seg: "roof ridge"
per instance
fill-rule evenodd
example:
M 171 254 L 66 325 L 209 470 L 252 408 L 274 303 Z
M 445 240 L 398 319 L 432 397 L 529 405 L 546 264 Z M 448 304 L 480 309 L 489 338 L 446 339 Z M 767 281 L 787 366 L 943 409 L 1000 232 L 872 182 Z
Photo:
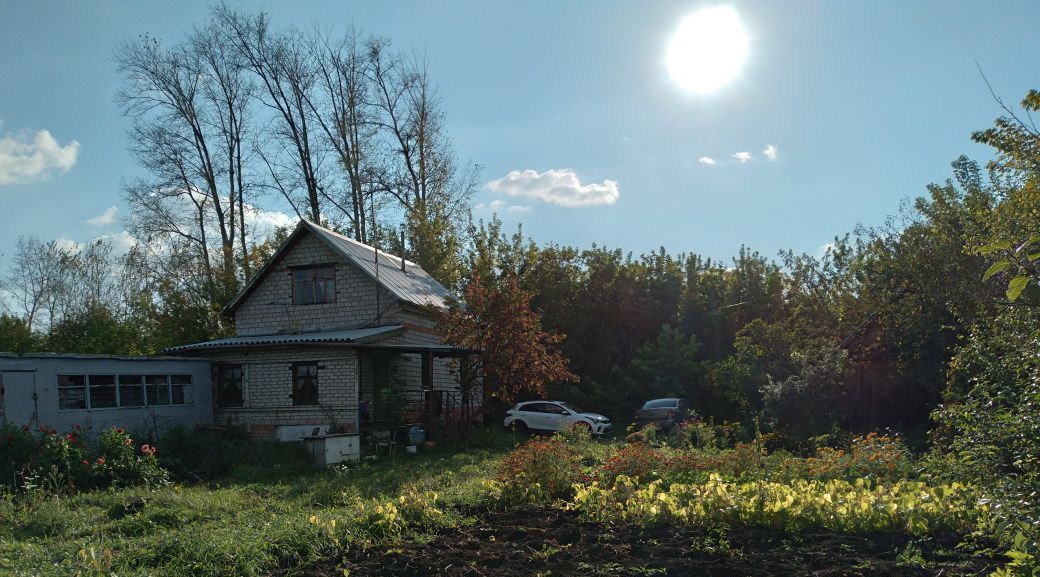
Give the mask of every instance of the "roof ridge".
M 419 268 L 418 264 L 409 260 L 374 246 L 363 243 L 333 230 L 307 220 L 302 220 L 308 225 L 320 229 L 320 232 L 324 232 L 335 236 L 350 243 L 373 251 L 374 252 L 378 251 L 383 255 L 399 261 L 403 260 L 405 264 Z

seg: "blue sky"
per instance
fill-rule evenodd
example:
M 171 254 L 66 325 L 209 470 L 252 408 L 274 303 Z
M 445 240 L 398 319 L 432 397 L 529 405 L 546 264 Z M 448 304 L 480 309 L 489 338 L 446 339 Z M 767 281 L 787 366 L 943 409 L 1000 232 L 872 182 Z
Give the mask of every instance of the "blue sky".
M 971 131 L 989 126 L 999 111 L 975 68 L 978 60 L 997 93 L 1011 105 L 1040 83 L 1035 26 L 1040 20 L 1040 4 L 1033 2 L 878 2 L 872 1 L 730 2 L 746 25 L 751 41 L 749 62 L 735 82 L 710 96 L 695 96 L 680 90 L 666 73 L 664 53 L 670 36 L 683 15 L 720 2 L 595 2 L 357 2 L 255 3 L 247 7 L 267 9 L 276 25 L 355 27 L 426 54 L 448 115 L 448 129 L 461 160 L 482 164 L 481 181 L 491 184 L 515 170 L 571 178 L 568 184 L 616 198 L 611 204 L 567 206 L 505 195 L 503 184 L 486 186 L 477 193 L 478 216 L 487 216 L 494 202 L 509 229 L 519 222 L 536 241 L 587 246 L 594 242 L 639 253 L 661 247 L 729 259 L 743 243 L 771 257 L 784 248 L 809 253 L 860 223 L 873 226 L 897 211 L 901 200 L 923 194 L 926 185 L 950 177 L 949 163 L 961 153 L 985 161 L 990 151 L 969 141 Z M 127 150 L 128 120 L 120 115 L 112 98 L 121 81 L 110 54 L 120 39 L 146 32 L 172 44 L 207 16 L 207 2 L 70 2 L 0 0 L 0 210 L 6 218 L 0 230 L 0 253 L 10 255 L 19 235 L 83 240 L 122 232 L 121 184 L 139 171 Z M 746 163 L 732 155 L 750 152 Z M 763 153 L 772 144 L 775 159 Z

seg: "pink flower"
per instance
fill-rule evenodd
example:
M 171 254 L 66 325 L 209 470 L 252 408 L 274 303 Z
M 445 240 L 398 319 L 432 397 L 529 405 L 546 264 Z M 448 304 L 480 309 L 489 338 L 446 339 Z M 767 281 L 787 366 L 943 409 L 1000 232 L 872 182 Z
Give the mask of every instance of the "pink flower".
M 132 446 L 133 445 L 133 441 L 131 438 L 127 438 L 124 442 L 124 444 L 128 446 Z

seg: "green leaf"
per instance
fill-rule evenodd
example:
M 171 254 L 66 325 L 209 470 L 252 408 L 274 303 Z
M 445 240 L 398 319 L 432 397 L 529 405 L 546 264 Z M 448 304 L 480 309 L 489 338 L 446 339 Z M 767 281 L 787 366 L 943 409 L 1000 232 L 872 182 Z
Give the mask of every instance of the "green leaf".
M 1040 259 L 1040 252 L 1036 252 L 1028 255 L 1027 258 L 1030 261 L 1034 261 L 1038 259 Z
M 991 266 L 987 269 L 983 276 L 984 281 L 1008 268 L 1010 264 L 1008 261 L 998 261 Z
M 1024 275 L 1013 278 L 1010 282 L 1006 294 L 1008 299 L 1013 302 L 1017 299 L 1028 284 L 1029 277 Z
M 1007 250 L 1011 248 L 1012 244 L 1010 241 L 997 241 L 999 242 L 992 243 L 988 245 L 983 246 L 978 249 L 979 253 L 984 254 L 990 253 L 999 250 Z

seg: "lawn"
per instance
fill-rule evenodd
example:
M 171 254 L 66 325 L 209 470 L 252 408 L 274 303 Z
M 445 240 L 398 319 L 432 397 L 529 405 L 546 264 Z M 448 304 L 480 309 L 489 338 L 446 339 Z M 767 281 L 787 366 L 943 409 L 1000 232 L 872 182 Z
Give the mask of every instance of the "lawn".
M 0 498 L 0 575 L 162 575 L 166 576 L 287 575 L 685 575 L 987 575 L 1007 562 L 990 540 L 971 536 L 982 514 L 971 489 L 917 476 L 912 458 L 892 439 L 874 436 L 854 442 L 848 450 L 823 449 L 810 459 L 767 449 L 759 443 L 696 447 L 686 441 L 646 438 L 587 440 L 579 434 L 536 437 L 481 433 L 469 448 L 445 447 L 412 456 L 400 454 L 353 466 L 324 470 L 312 469 L 294 450 L 238 440 L 227 442 L 241 458 L 210 481 L 83 491 L 57 497 L 39 488 Z

